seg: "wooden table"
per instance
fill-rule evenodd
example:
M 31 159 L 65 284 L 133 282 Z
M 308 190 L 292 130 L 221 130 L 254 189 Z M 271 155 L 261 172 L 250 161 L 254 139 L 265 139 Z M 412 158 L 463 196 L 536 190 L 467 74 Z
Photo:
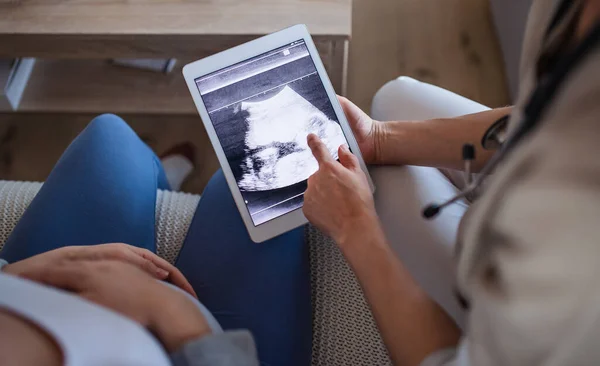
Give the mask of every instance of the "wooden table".
M 306 24 L 313 35 L 334 86 L 339 93 L 345 94 L 347 69 L 348 44 L 351 34 L 352 0 L 57 0 L 0 0 L 0 58 L 33 57 L 39 58 L 18 111 L 33 112 L 94 112 L 195 114 L 196 110 L 179 69 L 188 61 L 198 59 L 258 37 L 298 23 Z M 104 61 L 111 58 L 178 58 L 180 66 L 167 75 L 112 66 Z

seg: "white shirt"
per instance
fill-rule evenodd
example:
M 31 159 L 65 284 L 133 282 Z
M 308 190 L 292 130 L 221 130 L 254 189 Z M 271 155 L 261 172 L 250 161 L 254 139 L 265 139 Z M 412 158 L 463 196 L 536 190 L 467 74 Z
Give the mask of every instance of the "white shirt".
M 27 280 L 0 272 L 0 307 L 31 321 L 48 333 L 60 347 L 64 357 L 65 365 L 87 365 L 91 366 L 122 365 L 167 366 L 171 364 L 168 356 L 159 342 L 144 328 L 135 322 L 117 313 L 84 300 L 77 296 Z

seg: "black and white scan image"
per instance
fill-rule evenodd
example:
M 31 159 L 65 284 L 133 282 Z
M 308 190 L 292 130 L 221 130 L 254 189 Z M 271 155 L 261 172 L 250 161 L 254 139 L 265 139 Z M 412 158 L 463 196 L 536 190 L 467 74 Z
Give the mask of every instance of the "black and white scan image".
M 253 221 L 256 226 L 301 207 L 308 177 L 318 169 L 318 164 L 312 155 L 306 140 L 309 133 L 317 134 L 329 149 L 333 157 L 337 160 L 337 150 L 346 140 L 315 66 L 304 41 L 298 41 L 286 46 L 195 80 L 205 105 Z

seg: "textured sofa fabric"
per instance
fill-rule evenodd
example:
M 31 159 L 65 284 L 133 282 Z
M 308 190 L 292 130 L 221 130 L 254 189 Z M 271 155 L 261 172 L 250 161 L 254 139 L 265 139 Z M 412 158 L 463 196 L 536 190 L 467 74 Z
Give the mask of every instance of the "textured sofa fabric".
M 174 264 L 190 224 L 200 197 L 199 195 L 172 192 L 157 190 L 156 215 L 157 254 Z M 42 186 L 40 182 L 24 182 L 0 181 L 0 251 L 20 218 Z
M 524 35 L 528 14 L 533 0 L 491 0 L 491 8 L 494 22 L 497 32 L 498 37 L 503 53 L 506 72 L 512 99 L 516 98 L 518 83 L 518 76 L 522 44 L 524 39 Z
M 306 241 L 310 248 L 311 283 L 312 289 L 311 297 L 313 310 L 313 334 L 312 365 L 318 366 L 355 365 L 353 366 L 392 365 L 361 289 L 353 273 L 335 243 L 310 225 L 306 227 Z M 156 213 L 157 248 L 158 254 L 173 263 L 177 256 L 192 220 L 200 196 L 196 195 L 158 190 L 157 194 Z M 16 224 L 41 187 L 43 183 L 0 181 L 0 250 Z

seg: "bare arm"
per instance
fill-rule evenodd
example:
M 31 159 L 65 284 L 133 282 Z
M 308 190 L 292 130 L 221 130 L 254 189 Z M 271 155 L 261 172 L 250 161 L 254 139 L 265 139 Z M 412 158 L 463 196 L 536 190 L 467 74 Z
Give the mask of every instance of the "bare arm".
M 4 365 L 62 365 L 62 353 L 57 345 L 49 335 L 33 324 L 9 312 L 0 309 L 0 363 Z
M 365 175 L 362 171 L 357 159 L 345 145 L 338 150 L 339 162 L 334 161 L 327 148 L 316 136 L 310 135 L 307 142 L 319 164 L 319 171 L 309 178 L 303 210 L 308 220 L 335 240 L 355 273 L 369 302 L 385 344 L 395 364 L 400 365 L 417 365 L 434 351 L 453 346 L 458 343 L 460 332 L 452 320 L 416 283 L 389 246 L 376 213 L 372 195 Z
M 463 169 L 463 163 L 461 153 L 464 143 L 472 143 L 476 148 L 476 160 L 473 168 L 478 171 L 493 154 L 493 151 L 484 150 L 481 145 L 481 139 L 487 129 L 500 118 L 510 113 L 513 107 L 506 107 L 469 115 L 447 119 L 437 119 L 422 121 L 408 121 L 384 122 L 376 124 L 375 160 L 377 164 L 396 165 L 414 165 L 456 169 Z
M 377 324 L 394 364 L 399 365 L 418 365 L 428 356 L 438 350 L 456 346 L 461 335 L 457 326 L 439 305 L 432 300 L 428 296 L 417 284 L 389 246 L 377 220 L 372 221 L 370 230 L 357 230 L 357 234 L 348 236 L 348 241 L 339 245 L 357 277 L 370 305 Z M 359 236 L 359 232 L 365 233 Z

